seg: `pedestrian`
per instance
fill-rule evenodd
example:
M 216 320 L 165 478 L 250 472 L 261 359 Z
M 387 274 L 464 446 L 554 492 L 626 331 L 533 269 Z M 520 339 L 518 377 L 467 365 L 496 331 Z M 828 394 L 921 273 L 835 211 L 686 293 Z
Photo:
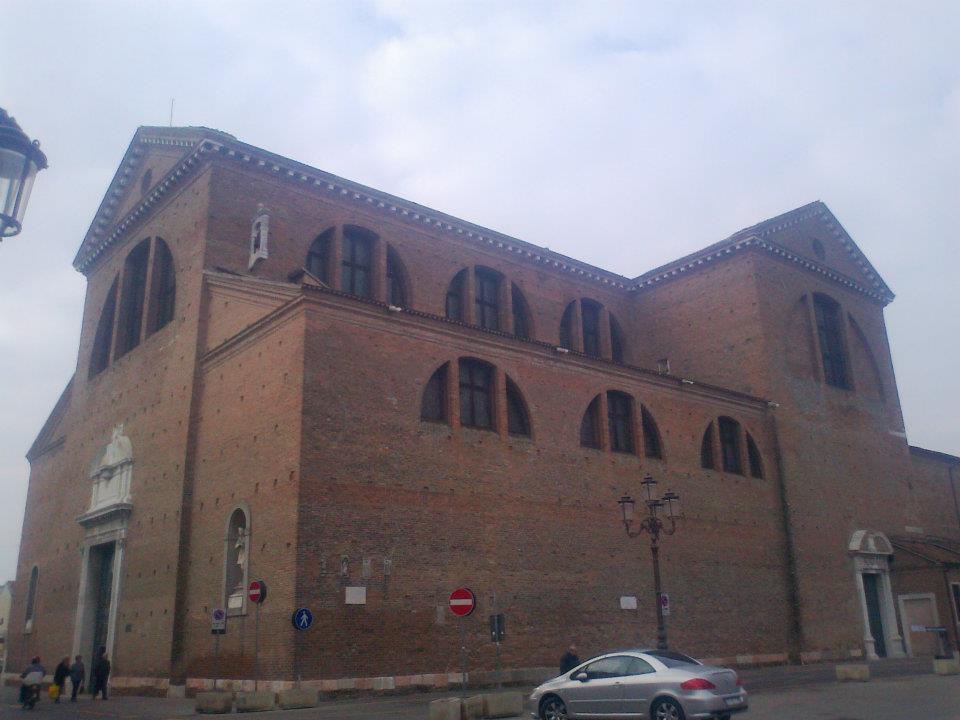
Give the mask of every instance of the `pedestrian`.
M 30 663 L 21 674 L 21 682 L 20 700 L 24 707 L 32 709 L 39 698 L 41 685 L 45 674 L 45 670 L 38 656 L 34 656 Z
M 64 656 L 55 669 L 53 680 L 54 684 L 58 687 L 58 692 L 54 702 L 60 704 L 60 698 L 64 692 L 66 680 L 70 673 L 69 656 Z
M 108 682 L 111 666 L 105 647 L 101 647 L 98 653 L 99 658 L 95 663 L 92 671 L 94 688 L 93 692 L 94 698 L 99 693 L 104 701 L 108 699 Z
M 575 644 L 571 643 L 568 649 L 562 657 L 560 661 L 560 674 L 563 674 L 571 670 L 580 664 L 580 660 L 577 654 L 577 649 Z
M 71 702 L 76 702 L 78 692 L 82 691 L 86 673 L 84 663 L 81 655 L 77 655 L 73 664 L 70 668 L 70 677 L 72 685 Z

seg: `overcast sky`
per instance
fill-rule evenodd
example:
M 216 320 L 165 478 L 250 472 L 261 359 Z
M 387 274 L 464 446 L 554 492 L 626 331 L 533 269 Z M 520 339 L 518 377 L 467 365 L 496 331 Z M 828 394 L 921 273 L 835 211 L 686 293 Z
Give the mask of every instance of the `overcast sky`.
M 956 259 L 960 204 L 960 2 L 943 2 L 612 3 L 228 2 L 97 3 L 0 0 L 4 35 L 0 50 L 0 102 L 47 151 L 51 167 L 39 175 L 22 234 L 0 244 L 0 583 L 14 575 L 28 474 L 25 453 L 75 368 L 85 281 L 70 263 L 137 125 L 167 125 L 173 97 L 175 125 L 203 125 L 227 131 L 241 140 L 632 277 L 768 217 L 820 198 L 826 202 L 898 296 L 886 316 L 910 443 L 960 455 L 960 375 L 955 358 L 960 328 Z M 69 481 L 86 482 L 82 466 Z

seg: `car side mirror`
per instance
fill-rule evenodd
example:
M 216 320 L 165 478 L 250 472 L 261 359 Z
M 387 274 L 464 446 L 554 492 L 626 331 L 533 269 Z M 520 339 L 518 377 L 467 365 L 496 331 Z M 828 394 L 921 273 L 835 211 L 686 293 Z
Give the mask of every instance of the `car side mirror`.
M 589 675 L 585 672 L 581 672 L 576 675 L 574 679 L 575 679 L 581 682 L 587 682 L 589 679 Z

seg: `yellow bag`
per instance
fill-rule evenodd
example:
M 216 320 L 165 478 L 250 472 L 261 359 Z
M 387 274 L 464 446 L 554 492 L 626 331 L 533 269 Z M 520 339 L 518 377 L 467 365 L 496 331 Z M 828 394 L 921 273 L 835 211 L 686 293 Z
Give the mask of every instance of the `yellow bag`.
M 48 688 L 48 694 L 51 700 L 56 700 L 59 698 L 60 690 L 59 686 L 55 684 L 51 684 Z

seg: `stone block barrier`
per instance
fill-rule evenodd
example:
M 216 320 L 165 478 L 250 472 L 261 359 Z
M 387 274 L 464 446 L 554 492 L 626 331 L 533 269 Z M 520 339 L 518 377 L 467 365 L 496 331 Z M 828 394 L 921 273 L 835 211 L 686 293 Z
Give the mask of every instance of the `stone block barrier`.
M 198 714 L 226 714 L 232 712 L 234 696 L 232 692 L 226 692 L 214 691 L 212 692 L 201 692 L 196 695 L 196 702 L 195 709 Z
M 278 700 L 280 708 L 285 710 L 296 709 L 312 708 L 317 706 L 319 695 L 316 689 L 301 688 L 299 689 L 281 690 L 278 694 Z
M 490 693 L 482 695 L 484 701 L 483 718 L 511 718 L 523 715 L 524 706 L 523 693 L 514 691 Z
M 272 691 L 259 691 L 238 693 L 235 698 L 236 706 L 237 713 L 250 712 L 261 712 L 275 709 L 276 705 L 276 692 Z
M 461 716 L 462 706 L 460 698 L 447 698 L 430 702 L 429 707 L 429 720 L 462 720 Z
M 935 658 L 933 661 L 933 672 L 938 675 L 953 675 L 960 674 L 960 660 L 956 657 L 951 658 Z
M 837 681 L 842 682 L 865 682 L 870 680 L 871 675 L 869 666 L 865 663 L 843 663 L 835 666 L 836 676 Z

